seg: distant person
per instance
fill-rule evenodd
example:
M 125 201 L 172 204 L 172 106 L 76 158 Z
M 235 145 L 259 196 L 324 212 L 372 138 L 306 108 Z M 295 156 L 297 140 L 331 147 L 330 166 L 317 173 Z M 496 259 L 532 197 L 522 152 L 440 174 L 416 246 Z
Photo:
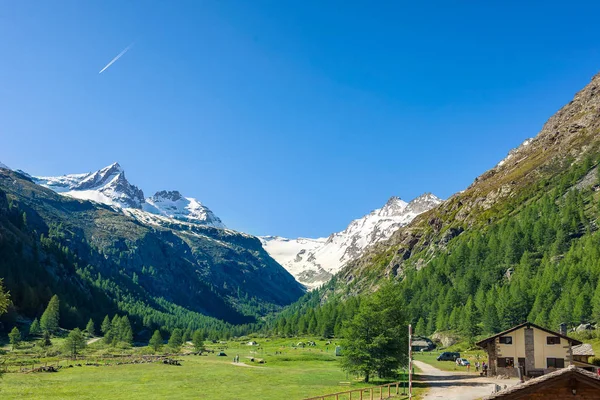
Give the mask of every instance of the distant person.
M 475 366 L 476 372 L 480 371 L 479 370 L 480 365 L 478 361 L 476 361 Z

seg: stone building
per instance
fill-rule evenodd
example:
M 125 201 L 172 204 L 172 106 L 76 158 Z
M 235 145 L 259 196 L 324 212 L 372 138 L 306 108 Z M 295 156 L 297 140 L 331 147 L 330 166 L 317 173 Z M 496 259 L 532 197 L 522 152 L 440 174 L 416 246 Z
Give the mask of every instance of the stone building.
M 551 331 L 529 322 L 526 322 L 478 342 L 477 345 L 486 351 L 488 356 L 488 375 L 499 375 L 518 376 L 518 367 L 521 367 L 524 376 L 539 376 L 575 364 L 579 366 L 595 369 L 593 365 L 589 364 L 585 354 L 574 356 L 574 350 L 583 343 L 568 337 L 563 326 L 560 333 Z M 587 346 L 579 347 L 581 353 L 589 353 Z

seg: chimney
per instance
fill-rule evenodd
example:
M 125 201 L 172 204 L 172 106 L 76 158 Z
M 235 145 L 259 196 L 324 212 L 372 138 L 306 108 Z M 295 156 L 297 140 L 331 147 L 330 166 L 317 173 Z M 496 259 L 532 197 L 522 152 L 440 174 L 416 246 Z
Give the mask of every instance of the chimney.
M 568 335 L 567 334 L 567 327 L 566 323 L 561 323 L 559 326 L 559 333 L 564 336 Z

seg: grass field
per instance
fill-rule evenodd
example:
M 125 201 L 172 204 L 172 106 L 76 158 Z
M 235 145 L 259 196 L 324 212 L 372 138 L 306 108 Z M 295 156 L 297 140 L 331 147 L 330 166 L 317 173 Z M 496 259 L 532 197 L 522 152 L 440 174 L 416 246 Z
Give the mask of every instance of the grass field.
M 89 366 L 65 368 L 56 373 L 37 373 L 33 374 L 9 373 L 0 378 L 0 399 L 67 399 L 71 398 L 84 399 L 108 398 L 113 399 L 162 399 L 167 398 L 224 399 L 287 399 L 291 400 L 369 386 L 346 375 L 339 367 L 339 360 L 334 356 L 334 345 L 326 346 L 325 341 L 317 341 L 317 347 L 296 348 L 291 346 L 300 339 L 281 339 L 266 341 L 255 339 L 261 346 L 250 346 L 237 342 L 209 345 L 216 351 L 223 350 L 228 356 L 220 358 L 214 354 L 199 356 L 180 356 L 181 366 L 158 364 L 121 365 L 95 367 Z M 232 365 L 233 358 L 237 353 L 245 366 Z M 263 358 L 267 364 L 258 364 L 245 357 Z M 375 381 L 373 385 L 383 383 Z

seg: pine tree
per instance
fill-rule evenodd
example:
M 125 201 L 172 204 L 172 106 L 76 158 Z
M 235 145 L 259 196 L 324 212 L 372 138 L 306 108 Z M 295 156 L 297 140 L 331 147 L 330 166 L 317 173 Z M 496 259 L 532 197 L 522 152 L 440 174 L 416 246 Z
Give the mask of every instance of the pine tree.
M 12 350 L 15 350 L 18 346 L 21 340 L 21 334 L 17 327 L 15 326 L 8 335 L 10 343 L 12 346 Z
M 183 344 L 182 335 L 182 330 L 178 328 L 175 328 L 172 333 L 168 343 L 171 348 L 175 351 L 177 352 Z
M 40 324 L 37 318 L 36 317 L 30 326 L 29 331 L 29 335 L 32 336 L 37 336 L 41 334 L 41 331 Z
M 50 337 L 50 335 L 47 331 L 43 331 L 42 335 L 42 339 L 39 341 L 39 345 L 43 348 L 45 348 L 51 346 L 52 344 Z
M 65 349 L 74 357 L 78 354 L 80 350 L 84 348 L 86 344 L 85 338 L 82 332 L 79 328 L 75 328 L 75 329 L 71 331 L 65 340 L 64 345 Z
M 204 349 L 204 337 L 202 331 L 198 330 L 196 330 L 193 334 L 192 340 L 194 347 L 197 352 L 202 352 Z
M 93 321 L 91 317 L 87 324 L 85 329 L 86 333 L 90 336 L 95 336 L 95 326 Z
M 5 291 L 3 285 L 3 281 L 4 280 L 0 279 L 0 315 L 5 314 L 8 309 L 8 307 L 10 303 L 10 296 L 9 292 Z
M 163 343 L 163 339 L 161 334 L 159 330 L 155 330 L 155 331 L 149 342 L 149 346 L 156 352 L 157 351 L 162 347 Z
M 104 342 L 108 344 L 112 343 L 112 338 L 111 331 L 112 327 L 110 319 L 108 315 L 106 315 L 101 325 L 101 331 L 104 336 Z
M 483 328 L 486 334 L 492 334 L 500 332 L 500 324 L 499 319 L 497 313 L 496 306 L 492 303 L 488 303 L 486 307 L 485 311 L 483 315 Z
M 54 295 L 51 299 L 49 303 L 40 320 L 40 325 L 42 330 L 47 332 L 51 334 L 57 332 L 59 327 L 59 299 L 57 295 Z
M 126 315 L 121 318 L 120 322 L 119 337 L 119 341 L 130 345 L 133 344 L 133 333 L 131 325 L 127 316 Z
M 423 318 L 424 317 L 420 317 L 416 325 L 415 330 L 415 334 L 421 336 L 427 335 L 426 334 L 426 329 L 425 322 Z

